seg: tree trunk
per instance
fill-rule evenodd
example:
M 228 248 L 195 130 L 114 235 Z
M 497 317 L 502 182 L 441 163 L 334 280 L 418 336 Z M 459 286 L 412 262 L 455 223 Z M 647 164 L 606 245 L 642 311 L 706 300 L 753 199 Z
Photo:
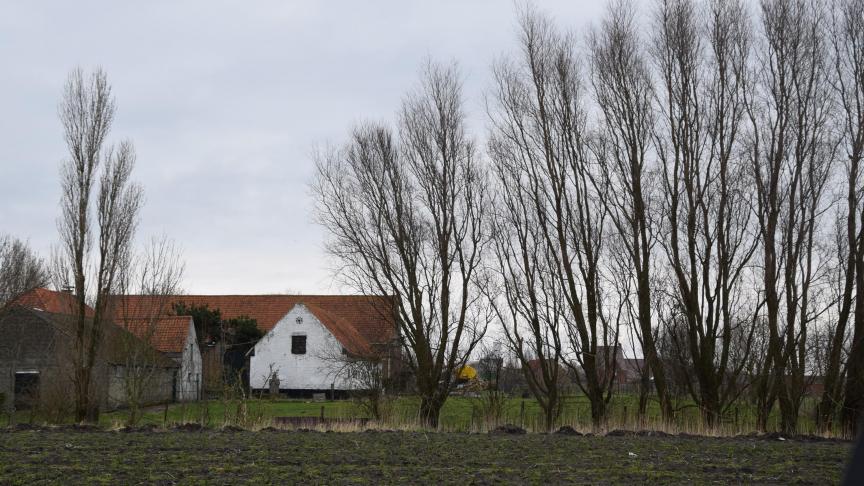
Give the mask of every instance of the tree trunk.
M 420 411 L 419 413 L 422 426 L 431 429 L 438 429 L 439 423 L 440 411 L 443 405 L 443 400 L 442 400 L 436 396 L 429 396 L 425 395 L 421 397 Z
M 91 369 L 82 365 L 78 365 L 76 371 L 75 385 L 76 389 L 75 414 L 76 422 L 84 422 L 88 420 L 92 414 L 91 409 Z
M 841 298 L 841 306 L 836 327 L 829 346 L 827 359 L 828 363 L 825 374 L 824 389 L 821 400 L 817 408 L 817 426 L 822 433 L 830 430 L 833 424 L 837 405 L 840 403 L 842 390 L 841 375 L 841 361 L 843 350 L 843 343 L 851 310 L 855 275 L 856 249 L 857 234 L 856 225 L 857 191 L 857 164 L 853 164 L 850 174 L 849 192 L 847 196 L 848 211 L 847 216 L 847 233 L 848 255 L 843 292 Z
M 591 412 L 592 426 L 595 431 L 600 430 L 606 419 L 606 402 L 605 402 L 602 390 L 598 390 L 593 391 L 589 398 L 591 403 Z
M 855 314 L 854 312 L 852 345 L 850 351 L 847 364 L 846 385 L 846 392 L 843 409 L 843 418 L 844 428 L 851 433 L 851 437 L 855 437 L 861 429 L 862 411 L 864 407 L 864 240 L 859 240 L 857 248 L 856 265 Z M 862 212 L 861 219 L 864 224 L 864 210 Z

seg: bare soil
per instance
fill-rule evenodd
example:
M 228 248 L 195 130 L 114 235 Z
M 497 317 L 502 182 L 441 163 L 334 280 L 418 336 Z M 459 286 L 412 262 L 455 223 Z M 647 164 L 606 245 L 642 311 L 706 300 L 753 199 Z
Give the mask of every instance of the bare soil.
M 233 428 L 217 430 L 185 426 L 176 431 L 147 428 L 109 432 L 78 428 L 45 429 L 30 427 L 0 429 L 0 484 L 98 483 L 111 484 L 236 484 L 245 482 L 327 484 L 530 484 L 715 483 L 838 484 L 853 445 L 849 442 L 758 436 L 715 438 L 619 432 L 607 436 L 575 435 L 567 431 L 555 434 L 472 434 L 404 432 L 326 433 L 292 432 L 273 429 L 253 433 Z

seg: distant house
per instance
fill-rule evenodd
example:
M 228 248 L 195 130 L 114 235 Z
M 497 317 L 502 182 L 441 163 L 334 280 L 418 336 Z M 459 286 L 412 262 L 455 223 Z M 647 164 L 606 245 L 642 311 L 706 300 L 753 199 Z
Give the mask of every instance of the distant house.
M 0 371 L 0 391 L 7 399 L 0 407 L 71 406 L 74 364 L 76 319 L 67 314 L 58 314 L 19 305 L 7 307 L 0 317 Z M 178 365 L 152 348 L 132 334 L 112 324 L 103 327 L 102 338 L 93 371 L 93 393 L 102 409 L 112 409 L 127 405 L 131 377 L 142 375 L 134 372 L 147 367 L 146 382 L 139 400 L 142 405 L 171 401 L 173 393 L 174 378 Z M 139 385 L 145 381 L 137 377 Z M 138 357 L 133 361 L 130 356 Z
M 645 369 L 645 363 L 644 359 L 638 358 L 625 358 L 623 348 L 619 345 L 612 346 L 597 346 L 597 361 L 598 373 L 602 381 L 612 378 L 607 374 L 614 372 L 613 385 L 630 385 L 639 382 Z M 607 363 L 612 364 L 613 368 L 607 369 Z
M 620 384 L 632 384 L 640 382 L 644 374 L 648 373 L 649 379 L 651 375 L 650 372 L 647 368 L 647 364 L 644 358 L 625 358 L 619 365 L 620 368 L 616 380 Z
M 825 387 L 825 377 L 822 375 L 808 375 L 810 374 L 804 376 L 805 389 L 804 391 L 805 395 L 813 397 L 814 396 L 820 396 L 824 393 Z
M 568 369 L 563 364 L 559 363 L 553 358 L 547 358 L 545 368 L 550 371 L 557 367 L 557 380 L 559 389 L 567 389 L 571 384 L 569 377 Z M 543 362 L 539 359 L 534 358 L 526 362 L 522 370 L 524 375 L 531 374 L 539 385 L 545 387 L 543 373 Z
M 224 320 L 244 316 L 255 320 L 264 336 L 249 353 L 248 382 L 251 388 L 257 390 L 269 389 L 271 378 L 278 377 L 280 390 L 286 394 L 303 396 L 331 390 L 343 391 L 352 389 L 355 385 L 341 378 L 334 367 L 340 358 L 361 359 L 365 356 L 373 355 L 380 360 L 386 374 L 393 375 L 400 370 L 401 354 L 392 298 L 375 296 L 295 295 L 179 295 L 171 298 L 172 305 L 177 302 L 189 306 L 206 306 L 220 311 Z M 117 296 L 118 303 L 132 315 L 146 311 L 156 305 L 156 299 L 150 296 Z M 205 359 L 204 377 L 210 373 Z M 232 350 L 224 349 L 223 354 L 228 355 Z
M 193 320 L 188 316 L 169 316 L 171 317 L 149 318 L 116 319 L 116 323 L 150 345 L 157 350 L 174 361 L 179 366 L 175 382 L 175 401 L 199 400 L 201 396 L 202 382 L 202 356 L 200 350 Z

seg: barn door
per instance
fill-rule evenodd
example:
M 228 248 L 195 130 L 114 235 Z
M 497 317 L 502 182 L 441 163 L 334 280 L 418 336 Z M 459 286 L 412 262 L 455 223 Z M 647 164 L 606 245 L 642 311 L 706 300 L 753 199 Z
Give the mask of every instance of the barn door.
M 14 392 L 14 405 L 17 410 L 29 409 L 36 406 L 38 402 L 39 392 L 40 375 L 38 371 L 20 371 L 15 373 Z

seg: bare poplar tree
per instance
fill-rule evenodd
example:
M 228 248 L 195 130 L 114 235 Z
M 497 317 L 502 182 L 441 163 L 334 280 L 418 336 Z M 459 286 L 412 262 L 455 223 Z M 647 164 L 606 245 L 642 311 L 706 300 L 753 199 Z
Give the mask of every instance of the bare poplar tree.
M 846 428 L 856 435 L 864 412 L 864 272 L 864 208 L 862 204 L 862 158 L 864 154 L 864 0 L 840 0 L 834 4 L 831 38 L 833 53 L 832 85 L 837 96 L 843 147 L 841 151 L 845 156 L 845 240 L 840 248 L 845 250 L 842 281 L 843 285 L 837 322 L 828 341 L 824 391 L 817 415 L 820 427 L 825 430 L 830 428 L 838 405 L 843 403 L 843 421 Z M 846 380 L 846 396 L 842 396 L 844 378 L 842 364 L 849 320 L 854 301 L 854 311 L 852 329 L 852 344 L 847 361 Z
M 560 34 L 550 20 L 529 9 L 520 14 L 520 56 L 496 64 L 489 148 L 498 182 L 499 205 L 492 219 L 496 269 L 503 287 L 503 299 L 493 299 L 499 320 L 504 324 L 504 335 L 521 364 L 530 389 L 543 410 L 546 429 L 551 428 L 561 409 L 561 364 L 571 367 L 577 384 L 590 400 L 592 421 L 596 428 L 604 421 L 615 369 L 613 348 L 617 349 L 618 327 L 608 319 L 609 304 L 603 291 L 603 250 L 606 209 L 600 202 L 597 170 L 587 146 L 589 137 L 584 102 L 584 89 L 573 36 Z
M 736 340 L 736 331 L 752 322 L 747 307 L 756 303 L 745 297 L 742 287 L 748 264 L 756 248 L 755 239 L 750 237 L 750 189 L 746 163 L 739 156 L 738 136 L 744 117 L 743 93 L 749 49 L 749 28 L 743 6 L 738 0 L 714 0 L 708 4 L 703 18 L 694 0 L 661 0 L 656 11 L 652 50 L 659 74 L 658 104 L 661 114 L 656 133 L 656 147 L 663 168 L 666 229 L 661 243 L 667 255 L 674 283 L 671 325 L 682 327 L 667 333 L 681 366 L 693 372 L 686 374 L 688 391 L 699 406 L 708 426 L 717 425 L 723 411 L 740 393 L 739 379 L 747 359 L 730 362 L 734 346 L 744 345 L 743 354 L 749 351 L 749 340 Z
M 98 413 L 98 403 L 93 394 L 92 372 L 102 339 L 102 328 L 111 319 L 106 310 L 108 297 L 116 292 L 118 284 L 117 273 L 127 264 L 142 198 L 142 188 L 130 180 L 135 159 L 133 146 L 128 142 L 105 148 L 106 141 L 115 113 L 115 106 L 106 74 L 98 69 L 87 76 L 80 68 L 69 74 L 59 111 L 69 155 L 61 170 L 61 215 L 57 223 L 62 242 L 55 266 L 60 286 L 72 285 L 77 303 L 74 313 L 76 320 L 74 366 L 75 413 L 77 420 L 95 420 Z M 94 311 L 91 321 L 84 314 L 89 300 Z
M 768 336 L 767 370 L 756 383 L 760 398 L 759 425 L 764 430 L 775 395 L 779 402 L 783 432 L 795 432 L 804 387 L 808 329 L 819 312 L 813 300 L 818 282 L 819 255 L 814 251 L 819 233 L 816 221 L 825 209 L 824 190 L 833 156 L 829 130 L 830 88 L 826 81 L 826 60 L 824 15 L 818 3 L 805 0 L 762 0 L 761 5 L 761 42 L 756 61 L 754 89 L 746 91 L 745 105 L 749 126 L 747 145 L 756 189 L 756 213 L 762 252 L 761 271 Z
M 634 284 L 636 303 L 636 325 L 633 331 L 639 334 L 645 358 L 653 377 L 664 420 L 671 420 L 672 408 L 667 391 L 664 366 L 658 355 L 655 342 L 655 331 L 652 324 L 651 273 L 656 222 L 651 219 L 655 210 L 651 207 L 650 180 L 653 165 L 649 159 L 655 115 L 652 104 L 653 92 L 649 67 L 645 58 L 642 39 L 637 30 L 633 5 L 625 1 L 613 1 L 599 28 L 589 38 L 590 57 L 594 92 L 601 115 L 600 129 L 602 141 L 595 150 L 604 182 L 600 196 L 608 210 L 611 222 L 629 258 L 628 273 Z
M 488 205 L 486 183 L 474 143 L 466 132 L 460 78 L 455 67 L 444 67 L 429 63 L 419 88 L 403 100 L 397 135 L 384 125 L 367 123 L 355 129 L 351 140 L 340 150 L 321 155 L 316 160 L 317 176 L 311 187 L 317 198 L 318 220 L 331 235 L 327 250 L 342 263 L 342 276 L 361 293 L 394 295 L 401 333 L 421 399 L 419 416 L 426 425 L 437 427 L 440 410 L 454 384 L 454 371 L 461 367 L 486 330 L 488 318 L 476 287 L 483 248 L 488 244 L 483 219 Z
M 48 272 L 43 260 L 35 254 L 25 242 L 7 235 L 0 235 L 0 309 L 20 296 L 29 291 L 46 285 L 48 281 Z

